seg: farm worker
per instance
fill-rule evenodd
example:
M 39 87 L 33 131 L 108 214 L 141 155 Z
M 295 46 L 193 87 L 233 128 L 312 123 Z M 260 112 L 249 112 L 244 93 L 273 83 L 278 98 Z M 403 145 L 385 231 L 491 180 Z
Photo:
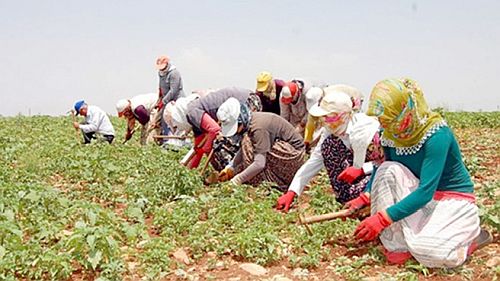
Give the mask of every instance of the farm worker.
M 281 92 L 280 105 L 280 114 L 283 118 L 291 123 L 296 129 L 300 134 L 303 134 L 307 123 L 308 118 L 308 114 L 306 102 L 306 97 L 307 93 L 312 87 L 311 83 L 305 81 L 301 79 L 296 79 L 286 83 Z
M 181 97 L 175 101 L 169 102 L 165 107 L 163 118 L 167 124 L 172 130 L 175 135 L 186 135 L 193 129 L 187 119 L 187 115 L 188 105 L 193 101 L 200 98 L 200 95 L 194 93 L 186 97 Z
M 96 138 L 96 134 L 102 135 L 107 142 L 111 144 L 114 138 L 115 131 L 111 123 L 109 118 L 105 112 L 97 106 L 91 105 L 87 105 L 84 100 L 80 100 L 75 103 L 74 108 L 76 112 L 76 115 L 82 115 L 85 119 L 84 123 L 73 122 L 74 127 L 81 130 L 84 139 L 84 143 L 87 144 L 91 142 L 91 139 Z
M 306 149 L 307 154 L 310 152 L 311 144 L 313 142 L 313 138 L 315 133 L 319 133 L 322 126 L 321 121 L 319 117 L 315 117 L 308 113 L 307 114 L 307 122 L 304 131 L 304 142 Z M 308 112 L 314 104 L 317 104 L 323 94 L 322 88 L 318 87 L 312 87 L 306 94 L 306 108 Z
M 151 123 L 152 128 L 160 132 L 160 125 L 161 127 L 161 134 L 166 135 L 170 135 L 170 129 L 162 118 L 164 107 L 168 102 L 177 100 L 180 97 L 185 96 L 183 89 L 183 82 L 180 73 L 177 69 L 171 62 L 169 57 L 165 55 L 157 57 L 156 63 L 156 67 L 158 71 L 159 81 L 159 92 L 156 106 L 158 110 Z
M 324 125 L 318 145 L 313 150 L 309 159 L 296 173 L 286 193 L 277 200 L 277 209 L 282 209 L 287 212 L 295 197 L 301 195 L 305 187 L 313 177 L 317 175 L 320 170 L 325 167 L 337 201 L 344 204 L 359 196 L 364 189 L 369 179 L 369 175 L 373 169 L 373 165 L 379 163 L 384 159 L 378 139 L 379 122 L 375 119 L 359 112 L 360 102 L 355 100 L 362 96 L 359 90 L 351 86 L 338 84 L 330 86 L 323 89 L 324 94 L 319 103 L 314 105 L 309 111 L 311 115 L 322 119 Z
M 386 161 L 374 171 L 363 195 L 354 202 L 359 205 L 371 203 L 371 216 L 362 221 L 355 230 L 354 236 L 361 241 L 375 240 L 379 235 L 388 261 L 392 263 L 402 263 L 412 256 L 424 266 L 449 268 L 461 265 L 472 252 L 490 242 L 492 238 L 488 232 L 480 228 L 478 209 L 473 191 L 473 183 L 463 162 L 458 144 L 453 133 L 441 116 L 430 110 L 419 87 L 415 81 L 407 78 L 382 80 L 375 85 L 370 96 L 367 115 L 377 116 L 384 130 L 381 139 L 381 143 L 384 149 Z
M 278 79 L 274 79 L 270 73 L 266 71 L 263 71 L 257 75 L 257 79 L 256 91 L 262 103 L 262 111 L 267 112 L 271 112 L 280 115 L 280 106 L 279 102 L 282 89 L 286 83 L 284 80 Z
M 245 104 L 239 104 L 237 100 L 230 98 L 218 110 L 217 115 L 222 127 L 222 135 L 229 137 L 235 134 L 245 134 L 242 139 L 240 149 L 230 165 L 218 174 L 221 181 L 232 179 L 231 183 L 257 185 L 264 181 L 273 182 L 279 188 L 286 186 L 291 182 L 293 175 L 304 161 L 305 150 L 302 137 L 295 131 L 293 126 L 281 117 L 273 113 L 261 112 L 250 112 Z
M 187 121 L 192 128 L 195 137 L 194 148 L 196 154 L 187 165 L 188 168 L 197 168 L 204 154 L 209 154 L 212 149 L 214 140 L 220 132 L 220 127 L 218 123 L 217 112 L 218 108 L 227 100 L 230 98 L 234 98 L 242 103 L 246 103 L 248 100 L 252 90 L 250 90 L 234 87 L 230 87 L 226 88 L 220 89 L 205 96 L 194 100 L 188 104 L 185 114 Z
M 116 109 L 120 118 L 122 117 L 127 120 L 127 130 L 125 136 L 125 142 L 131 138 L 135 131 L 134 131 L 136 120 L 142 125 L 141 132 L 141 136 L 140 143 L 144 146 L 147 142 L 150 131 L 149 130 L 149 122 L 156 112 L 155 106 L 157 101 L 157 94 L 153 93 L 149 94 L 138 95 L 128 99 L 122 99 L 118 101 L 116 105 Z

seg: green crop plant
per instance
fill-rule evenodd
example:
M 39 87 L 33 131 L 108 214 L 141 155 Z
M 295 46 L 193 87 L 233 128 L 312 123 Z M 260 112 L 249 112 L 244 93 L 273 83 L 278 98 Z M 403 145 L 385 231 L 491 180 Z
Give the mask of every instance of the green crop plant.
M 431 280 L 436 277 L 467 279 L 477 275 L 484 280 L 493 280 L 499 273 L 498 267 L 486 268 L 484 254 L 495 249 L 491 248 L 469 261 L 473 266 L 466 265 L 452 271 L 438 271 L 426 268 L 413 261 L 404 266 L 392 267 L 390 271 L 382 271 L 386 265 L 378 246 L 374 244 L 361 245 L 351 238 L 359 219 L 335 220 L 310 225 L 314 235 L 309 235 L 305 228 L 297 223 L 297 214 L 316 215 L 340 210 L 342 206 L 335 201 L 327 174 L 322 172 L 312 182 L 287 215 L 272 209 L 281 193 L 265 183 L 257 187 L 227 183 L 204 186 L 199 171 L 186 169 L 178 163 L 185 151 L 169 151 L 154 145 L 140 146 L 136 136 L 125 145 L 120 144 L 125 129 L 123 121 L 113 117 L 117 139 L 114 144 L 98 143 L 83 146 L 76 136 L 69 117 L 19 116 L 0 119 L 0 280 L 69 280 L 80 277 L 92 280 L 127 280 L 138 278 L 153 280 L 173 278 L 173 270 L 182 266 L 171 257 L 177 248 L 184 248 L 193 264 L 188 267 L 197 267 L 205 261 L 213 272 L 205 278 L 217 278 L 218 262 L 222 260 L 257 263 L 266 266 L 282 266 L 308 268 L 312 273 L 318 268 L 328 267 L 328 272 L 343 280 L 360 280 L 373 276 L 386 280 Z M 498 202 L 498 164 L 499 112 L 470 113 L 441 111 L 459 140 L 467 167 L 473 177 L 482 226 L 497 234 L 499 227 L 500 206 Z M 357 257 L 351 253 L 364 249 Z
M 157 280 L 164 277 L 171 272 L 170 265 L 171 267 L 171 260 L 169 257 L 169 253 L 173 250 L 173 245 L 166 239 L 158 238 L 154 238 L 147 241 L 142 247 L 142 252 L 139 256 L 139 260 L 141 264 L 142 269 L 146 277 L 151 280 Z

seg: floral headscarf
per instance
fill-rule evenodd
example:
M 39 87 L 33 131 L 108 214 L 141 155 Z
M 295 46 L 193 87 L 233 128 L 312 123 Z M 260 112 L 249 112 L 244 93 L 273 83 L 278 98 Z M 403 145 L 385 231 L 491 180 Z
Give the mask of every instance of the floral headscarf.
M 432 132 L 438 127 L 446 124 L 440 115 L 430 110 L 424 98 L 421 90 L 415 81 L 406 78 L 400 79 L 387 79 L 377 83 L 371 93 L 368 108 L 367 115 L 377 116 L 384 130 L 382 138 L 393 142 L 393 147 L 400 148 L 413 148 L 408 153 L 418 151 L 423 143 Z

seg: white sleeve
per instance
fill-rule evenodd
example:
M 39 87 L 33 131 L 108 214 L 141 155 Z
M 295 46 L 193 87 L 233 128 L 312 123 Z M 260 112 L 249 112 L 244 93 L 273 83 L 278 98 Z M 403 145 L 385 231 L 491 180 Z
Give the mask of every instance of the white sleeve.
M 320 139 L 312 152 L 310 157 L 300 168 L 296 173 L 290 185 L 288 190 L 294 192 L 298 195 L 302 194 L 304 188 L 314 176 L 316 176 L 320 170 L 324 167 L 324 160 L 321 153 L 321 145 L 328 135 L 323 133 Z
M 99 127 L 100 119 L 100 115 L 98 111 L 92 111 L 89 120 L 84 124 L 80 125 L 80 128 L 84 133 L 97 132 L 97 131 Z
M 371 161 L 369 162 L 367 162 L 363 163 L 362 168 L 365 175 L 368 175 L 372 173 L 373 169 L 373 162 Z

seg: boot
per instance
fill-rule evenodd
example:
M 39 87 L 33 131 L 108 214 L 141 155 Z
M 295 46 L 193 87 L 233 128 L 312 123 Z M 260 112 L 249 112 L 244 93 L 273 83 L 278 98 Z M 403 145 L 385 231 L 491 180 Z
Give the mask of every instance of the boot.
M 473 241 L 469 247 L 467 254 L 469 256 L 474 252 L 482 248 L 487 245 L 493 241 L 493 238 L 491 234 L 486 230 L 482 228 L 481 227 L 480 233 Z

